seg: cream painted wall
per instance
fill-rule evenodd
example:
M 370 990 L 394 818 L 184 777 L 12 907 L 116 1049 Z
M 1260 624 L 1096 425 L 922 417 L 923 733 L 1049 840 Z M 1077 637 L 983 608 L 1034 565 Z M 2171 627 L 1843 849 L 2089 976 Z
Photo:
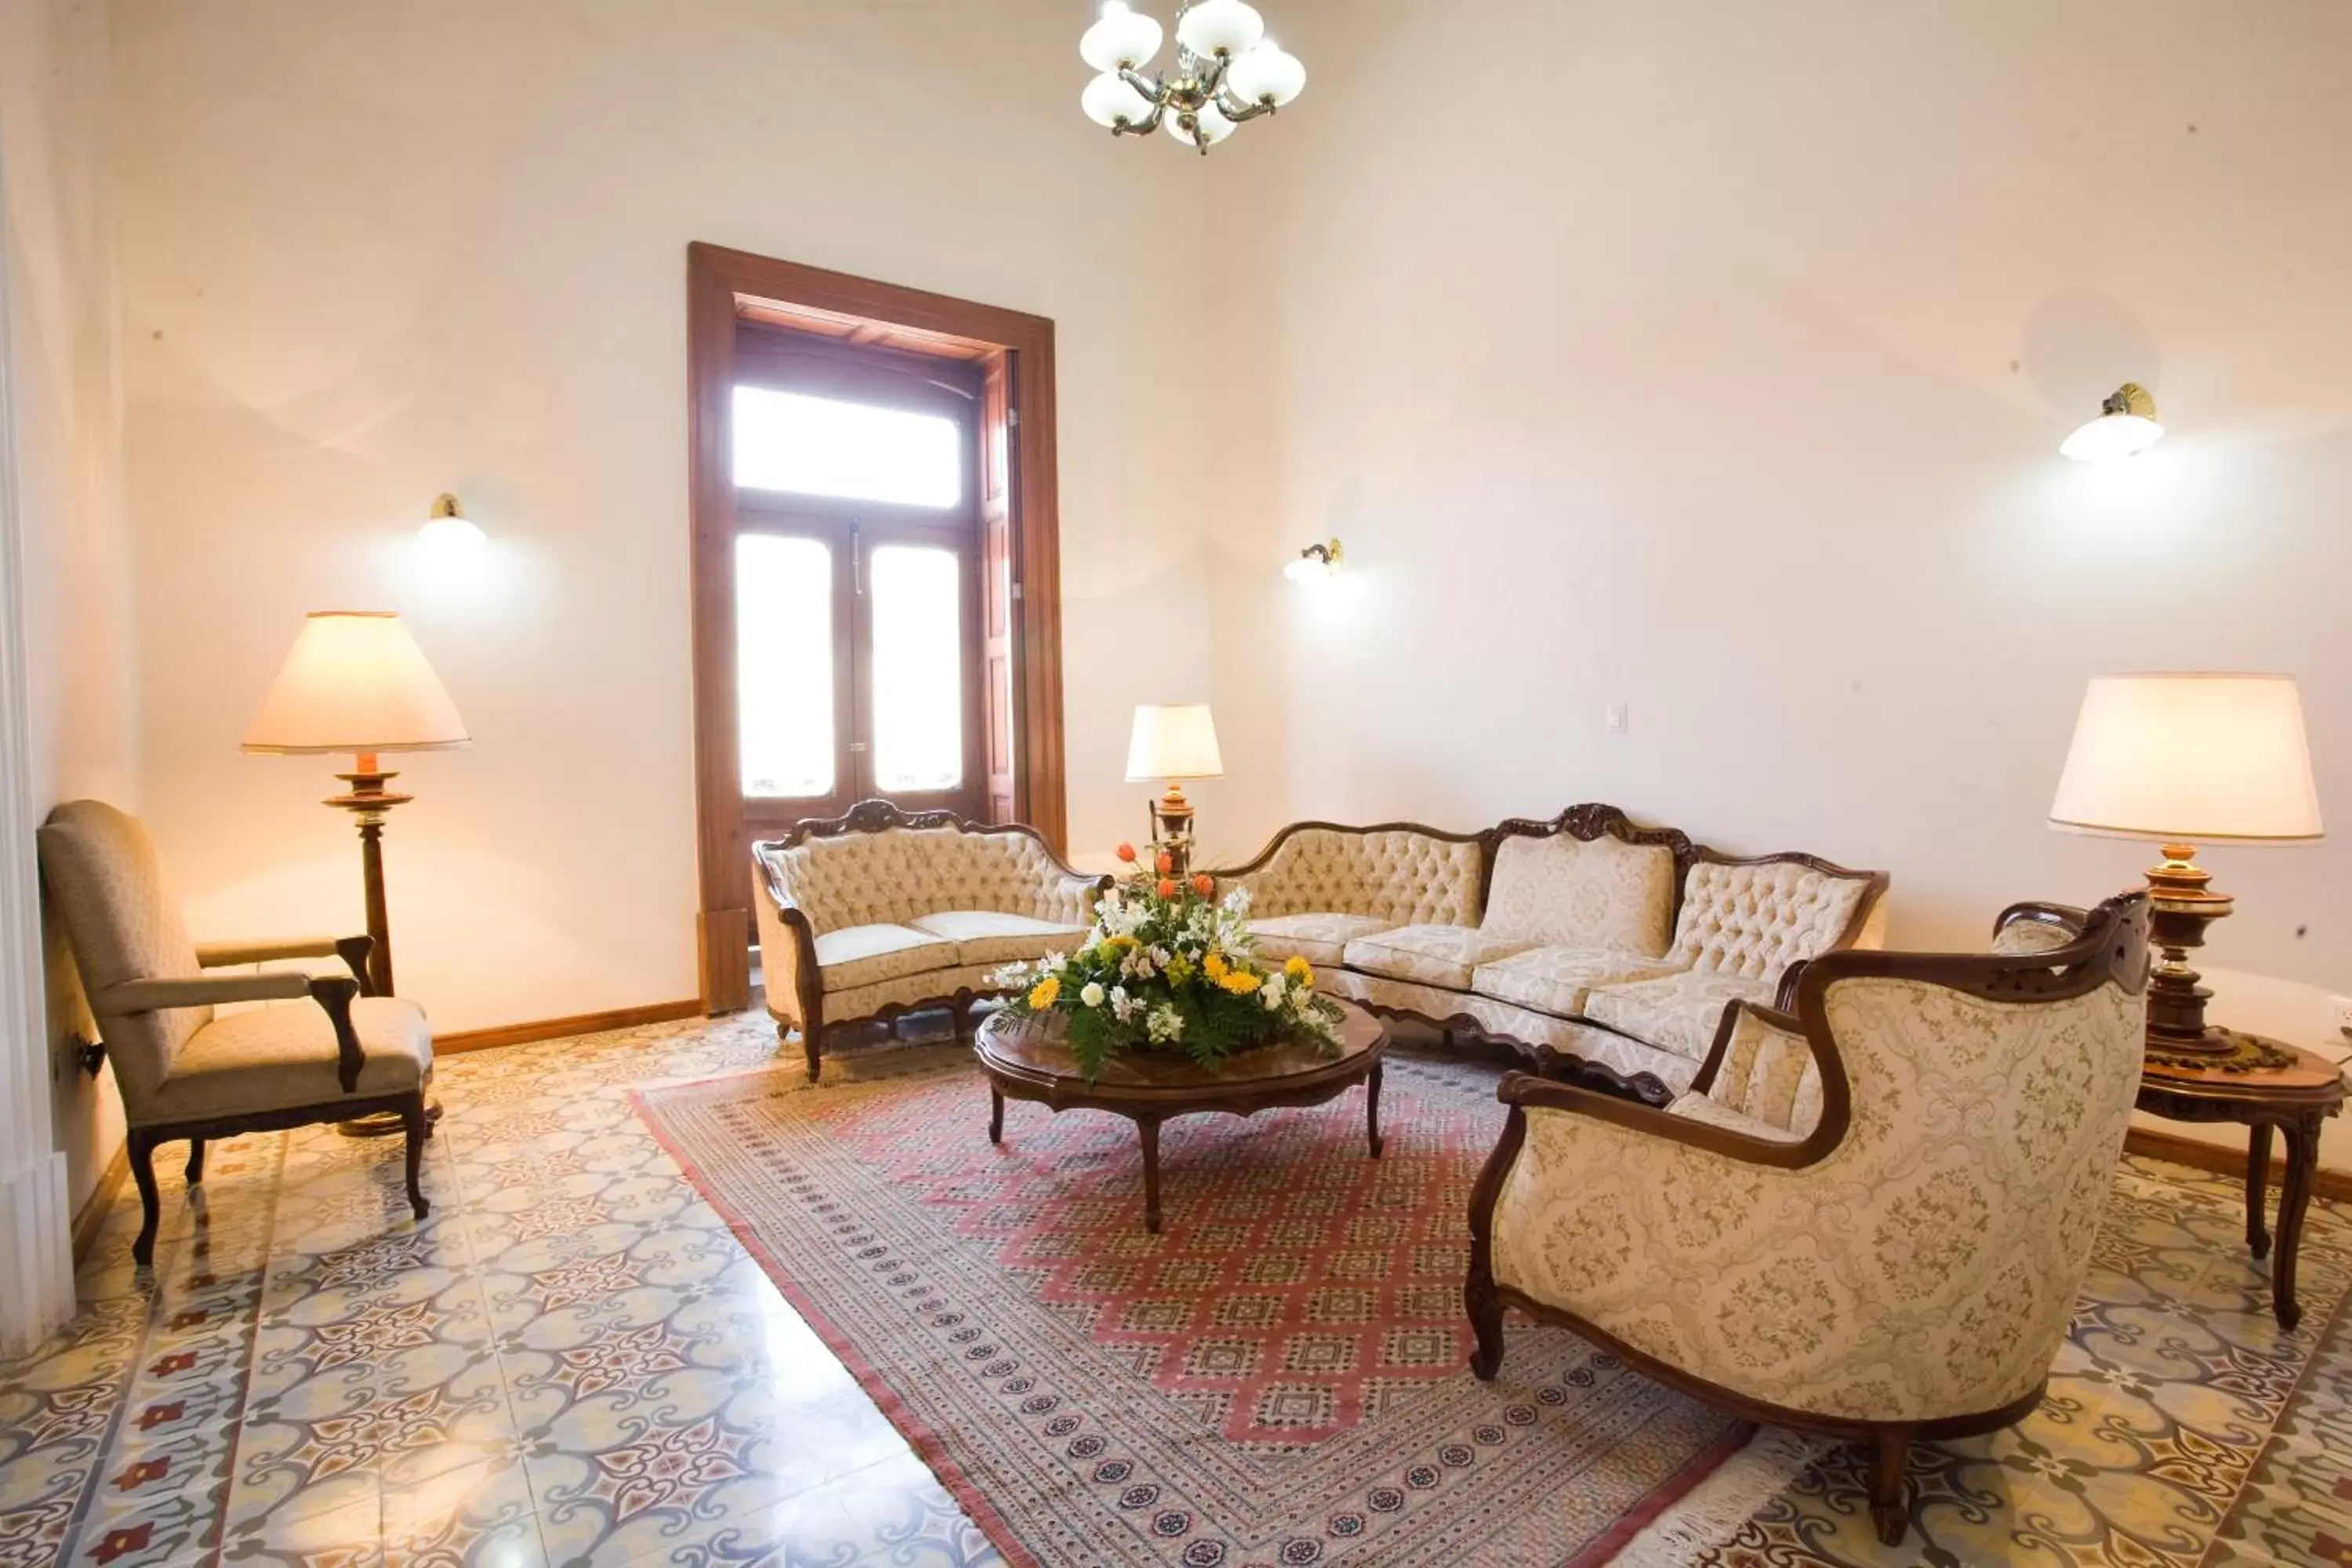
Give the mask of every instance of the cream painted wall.
M 115 206 L 109 169 L 107 6 L 93 0 L 25 0 L 0 8 L 0 183 L 5 184 L 9 384 L 24 597 L 26 710 L 36 816 L 60 801 L 91 795 L 133 807 L 138 804 L 131 548 L 121 496 L 121 407 L 115 289 Z M 67 1155 L 69 1202 L 81 1204 L 121 1144 L 121 1111 L 110 1086 L 79 1073 L 62 1039 L 68 1030 L 90 1031 L 54 921 L 47 940 L 50 1107 L 57 1146 Z
M 2050 5 L 1497 3 L 1437 38 L 1434 7 L 1396 0 L 1282 0 L 1268 12 L 1314 75 L 1298 106 L 1219 151 L 1227 231 L 1206 312 L 1228 375 L 1213 440 L 1223 470 L 1213 543 L 1214 690 L 1231 776 L 1218 829 L 1240 849 L 1289 816 L 1416 817 L 1463 826 L 1600 798 L 1737 850 L 1800 847 L 1893 871 L 1894 943 L 1972 942 L 2013 898 L 2090 899 L 2135 880 L 2150 847 L 2053 834 L 2042 822 L 2086 677 L 2148 667 L 2276 668 L 2300 677 L 2332 842 L 2315 849 L 2213 849 L 2205 858 L 2240 902 L 2210 949 L 2216 963 L 2352 992 L 2352 11 L 2326 0 L 2220 9 L 2182 0 Z M 2058 441 L 2126 377 L 2152 387 L 2173 435 L 2146 458 L 2098 467 L 2061 460 Z M 1284 583 L 1276 568 L 1304 542 L 1337 531 L 1356 569 L 1320 592 Z M 1631 731 L 1604 733 L 1604 707 L 1623 701 Z
M 534 0 L 404 0 L 392 6 L 124 0 L 116 21 L 132 505 L 139 524 L 146 804 L 201 935 L 357 927 L 357 870 L 349 821 L 315 803 L 334 787 L 331 759 L 246 758 L 236 742 L 307 608 L 401 609 L 472 726 L 471 750 L 406 758 L 387 846 L 400 984 L 446 1030 L 671 1000 L 695 993 L 686 471 L 685 247 L 698 238 L 1044 314 L 1057 321 L 1071 841 L 1093 847 L 1131 833 L 1136 793 L 1118 782 L 1130 705 L 1204 697 L 1209 677 L 1199 530 L 1172 479 L 1203 450 L 1202 387 L 1149 370 L 1195 335 L 1200 294 L 1186 209 L 1202 198 L 1203 169 L 1168 148 L 1118 147 L 1077 120 L 1076 2 L 706 0 L 647 6 Z M 454 489 L 495 542 L 486 579 L 461 588 L 417 576 L 410 540 L 435 492 Z

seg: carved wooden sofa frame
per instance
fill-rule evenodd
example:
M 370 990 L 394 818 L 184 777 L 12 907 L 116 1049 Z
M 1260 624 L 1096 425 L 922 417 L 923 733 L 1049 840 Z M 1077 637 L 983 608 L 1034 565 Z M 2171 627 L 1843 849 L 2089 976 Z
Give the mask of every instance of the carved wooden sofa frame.
M 1822 1113 L 1811 1132 L 1791 1142 L 1770 1141 L 1571 1083 L 1518 1072 L 1505 1075 L 1496 1095 L 1509 1110 L 1505 1128 L 1472 1193 L 1468 1214 L 1472 1242 L 1464 1301 L 1476 1341 L 1470 1367 L 1482 1382 L 1496 1378 L 1504 1355 L 1503 1312 L 1512 1307 L 1538 1322 L 1564 1327 L 1617 1356 L 1634 1370 L 1751 1422 L 1810 1431 L 1869 1446 L 1872 1452 L 1868 1500 L 1880 1541 L 1896 1545 L 1908 1527 L 1904 1480 L 1912 1442 L 1975 1436 L 2013 1425 L 2038 1408 L 2047 1385 L 2046 1374 L 2030 1392 L 1995 1408 L 1914 1422 L 1865 1422 L 1759 1401 L 1644 1353 L 1573 1312 L 1535 1300 L 1495 1279 L 1495 1216 L 1506 1180 L 1528 1137 L 1529 1108 L 1564 1110 L 1750 1164 L 1795 1170 L 1820 1163 L 1845 1139 L 1853 1115 L 1852 1090 L 1840 1048 L 1827 1021 L 1825 998 L 1832 984 L 1853 977 L 1922 980 L 1985 999 L 2060 1001 L 2082 996 L 2114 980 L 2129 994 L 2143 994 L 2147 973 L 2147 912 L 2143 893 L 2116 896 L 2091 911 L 2040 903 L 2012 905 L 1996 923 L 1996 934 L 2019 922 L 2043 924 L 2070 934 L 2065 945 L 2037 952 L 1986 955 L 1840 950 L 1791 971 L 1779 1008 L 1736 1002 L 1729 1005 L 1693 1091 L 1711 1089 L 1744 1012 L 1806 1039 L 1822 1082 Z
M 1550 819 L 1515 817 L 1476 833 L 1456 833 L 1406 820 L 1360 826 L 1318 821 L 1296 822 L 1280 828 L 1256 856 L 1242 865 L 1211 873 L 1222 882 L 1265 868 L 1295 835 L 1311 830 L 1359 836 L 1398 832 L 1418 834 L 1444 843 L 1478 845 L 1480 862 L 1475 902 L 1482 912 L 1490 896 L 1498 847 L 1510 837 L 1544 838 L 1564 834 L 1584 843 L 1608 837 L 1631 845 L 1665 847 L 1673 855 L 1674 873 L 1665 925 L 1671 933 L 1681 916 L 1690 869 L 1700 863 L 1736 867 L 1792 863 L 1838 878 L 1867 877 L 1867 885 L 1833 950 L 1851 948 L 1860 940 L 1880 910 L 1890 879 L 1885 871 L 1862 872 L 1807 853 L 1791 851 L 1741 858 L 1696 843 L 1680 829 L 1637 825 L 1621 807 L 1602 803 L 1584 803 L 1570 806 Z M 1381 1016 L 1412 1021 L 1442 1032 L 1450 1047 L 1490 1060 L 1526 1065 L 1540 1076 L 1664 1108 L 1677 1092 L 1651 1072 L 1624 1073 L 1557 1047 L 1495 1031 L 1466 1011 L 1442 1016 L 1361 999 L 1356 1004 Z M 1785 1010 L 1793 997 L 1803 963 L 1791 965 L 1780 983 L 1775 1003 Z M 1582 1027 L 1651 1045 L 1596 1019 L 1578 1019 Z
M 967 834 L 1016 834 L 1034 841 L 1050 865 L 1067 878 L 1091 881 L 1097 896 L 1114 882 L 1110 876 L 1087 877 L 1065 862 L 1038 831 L 1024 825 L 992 825 L 969 820 L 945 809 L 906 813 L 886 801 L 867 799 L 839 818 L 803 819 L 782 838 L 753 845 L 754 864 L 786 939 L 793 944 L 793 993 L 802 1014 L 800 1029 L 808 1081 L 815 1084 L 821 1076 L 824 1031 L 837 1022 L 887 1024 L 912 1013 L 951 1009 L 959 1038 L 968 1035 L 972 1003 L 1000 994 L 994 988 L 960 985 L 937 994 L 892 1003 L 848 1020 L 828 1020 L 815 947 L 816 931 L 807 914 L 793 900 L 769 851 L 789 849 L 815 839 L 901 829 L 950 829 Z M 793 1025 L 772 1009 L 780 1045 L 789 1038 Z M 762 952 L 763 970 L 782 957 Z

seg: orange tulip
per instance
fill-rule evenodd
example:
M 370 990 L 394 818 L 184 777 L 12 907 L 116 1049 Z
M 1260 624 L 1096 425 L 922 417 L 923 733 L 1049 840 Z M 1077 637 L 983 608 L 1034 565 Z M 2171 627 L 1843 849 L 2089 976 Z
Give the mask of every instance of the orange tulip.
M 1204 872 L 1194 876 L 1192 879 L 1192 889 L 1202 898 L 1206 899 L 1213 895 L 1214 885 L 1213 879 Z
M 1166 852 L 1161 852 L 1156 858 L 1155 868 L 1164 878 L 1173 870 L 1173 857 Z
M 1162 877 L 1157 884 L 1158 896 L 1163 900 L 1174 898 L 1177 891 L 1177 884 L 1172 879 Z
M 1115 851 L 1117 858 L 1123 862 L 1133 863 L 1137 858 L 1137 850 L 1131 843 L 1120 842 Z

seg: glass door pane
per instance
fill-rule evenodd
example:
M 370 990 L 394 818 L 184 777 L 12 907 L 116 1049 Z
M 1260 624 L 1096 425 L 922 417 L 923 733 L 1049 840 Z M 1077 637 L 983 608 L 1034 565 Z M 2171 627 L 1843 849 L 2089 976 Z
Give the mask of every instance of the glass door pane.
M 814 798 L 833 795 L 836 782 L 836 739 L 833 555 L 827 544 L 815 539 L 748 532 L 737 536 L 736 563 L 740 751 L 743 795 L 754 798 Z
M 960 552 L 945 548 L 889 544 L 873 549 L 868 565 L 867 593 L 871 627 L 871 710 L 873 784 L 881 793 L 929 793 L 958 788 L 964 783 L 962 575 Z

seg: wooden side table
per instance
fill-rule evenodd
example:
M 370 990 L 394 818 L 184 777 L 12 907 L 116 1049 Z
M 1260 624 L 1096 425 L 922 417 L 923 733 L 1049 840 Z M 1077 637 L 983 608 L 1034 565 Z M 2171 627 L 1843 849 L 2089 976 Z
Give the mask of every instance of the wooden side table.
M 2311 1195 L 2322 1122 L 2340 1111 L 2347 1096 L 2345 1077 L 2332 1062 L 2312 1051 L 2294 1047 L 2295 1063 L 2286 1068 L 2234 1073 L 2153 1062 L 2145 1066 L 2137 1100 L 2137 1110 L 2163 1118 L 2186 1122 L 2240 1122 L 2250 1126 L 2246 1184 L 2247 1244 L 2257 1259 L 2271 1250 L 2272 1237 L 2264 1229 L 2264 1194 L 2273 1128 L 2282 1133 L 2287 1160 L 2281 1189 L 2272 1273 L 2273 1311 L 2281 1326 L 2293 1331 L 2301 1316 L 2294 1296 L 2295 1272 L 2302 1230 Z

